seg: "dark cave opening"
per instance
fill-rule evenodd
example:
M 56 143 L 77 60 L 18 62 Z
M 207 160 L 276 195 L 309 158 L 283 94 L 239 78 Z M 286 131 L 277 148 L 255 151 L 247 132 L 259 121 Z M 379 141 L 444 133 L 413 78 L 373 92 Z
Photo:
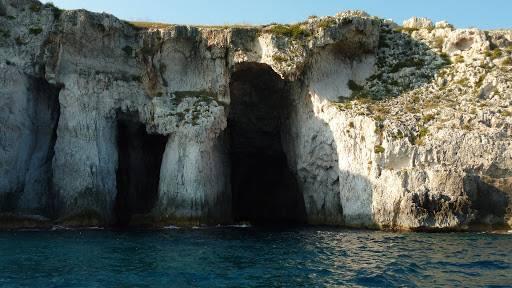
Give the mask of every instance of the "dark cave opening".
M 122 227 L 129 226 L 134 215 L 143 215 L 148 213 L 153 209 L 157 199 L 159 186 L 161 164 L 167 141 L 167 137 L 160 135 L 151 135 L 146 132 L 145 125 L 138 120 L 138 114 L 134 113 L 119 113 L 117 117 L 117 136 L 118 156 L 117 183 L 117 192 L 114 209 L 116 222 L 116 226 Z
M 246 63 L 239 67 L 232 75 L 230 86 L 231 104 L 228 119 L 228 127 L 230 142 L 231 175 L 233 202 L 233 217 L 236 222 L 248 222 L 259 225 L 302 224 L 305 220 L 305 206 L 303 196 L 299 191 L 294 173 L 289 169 L 286 155 L 283 149 L 281 133 L 284 119 L 287 115 L 287 105 L 288 95 L 287 84 L 267 64 Z
M 51 84 L 43 78 L 38 78 L 34 80 L 34 89 L 39 95 L 38 100 L 35 101 L 35 113 L 37 121 L 35 150 L 43 150 L 45 156 L 42 160 L 44 164 L 39 164 L 43 171 L 43 175 L 46 175 L 44 182 L 40 182 L 34 181 L 36 185 L 40 187 L 45 191 L 47 196 L 43 208 L 48 216 L 55 217 L 57 213 L 57 196 L 53 190 L 52 184 L 53 172 L 53 158 L 55 154 L 55 147 L 57 139 L 57 130 L 60 118 L 60 111 L 59 94 L 64 85 L 60 84 Z
M 60 111 L 59 94 L 64 85 L 57 84 L 51 84 L 44 78 L 28 76 L 30 85 L 27 91 L 29 95 L 27 99 L 27 109 L 29 121 L 26 132 L 30 134 L 27 147 L 29 149 L 20 150 L 20 152 L 29 154 L 18 157 L 27 157 L 24 177 L 21 184 L 14 191 L 6 193 L 0 193 L 0 212 L 4 212 L 40 215 L 51 217 L 55 217 L 56 213 L 56 196 L 53 190 L 52 184 L 53 172 L 52 162 L 55 152 L 55 146 L 57 139 L 57 129 L 60 117 Z M 20 148 L 25 146 L 20 144 Z M 28 139 L 25 135 L 24 139 Z

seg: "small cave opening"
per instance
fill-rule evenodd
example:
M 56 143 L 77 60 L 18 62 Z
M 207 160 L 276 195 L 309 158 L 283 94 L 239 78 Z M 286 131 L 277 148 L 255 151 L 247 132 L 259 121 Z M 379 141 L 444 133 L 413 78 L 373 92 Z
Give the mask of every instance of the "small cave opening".
M 283 148 L 282 134 L 283 124 L 288 114 L 289 89 L 286 82 L 266 64 L 246 63 L 237 67 L 231 78 L 230 85 L 231 104 L 228 119 L 228 127 L 230 146 L 231 174 L 233 216 L 235 222 L 247 222 L 257 225 L 274 225 L 303 224 L 305 220 L 305 206 L 303 197 L 298 188 L 295 174 L 289 169 L 287 157 Z
M 34 98 L 34 112 L 36 121 L 35 130 L 36 140 L 34 147 L 34 155 L 45 155 L 32 165 L 39 167 L 42 174 L 39 179 L 36 176 L 31 182 L 31 186 L 25 188 L 36 192 L 35 186 L 41 189 L 46 196 L 42 198 L 45 203 L 42 205 L 44 213 L 51 217 L 56 217 L 57 211 L 57 196 L 53 190 L 52 184 L 53 172 L 53 160 L 55 153 L 55 147 L 57 140 L 57 133 L 60 117 L 60 106 L 59 97 L 60 91 L 64 88 L 64 84 L 51 84 L 45 79 L 36 77 L 33 81 L 33 88 L 37 96 Z
M 131 225 L 132 218 L 136 215 L 144 215 L 152 211 L 157 200 L 160 178 L 160 170 L 163 156 L 167 142 L 167 136 L 148 134 L 145 125 L 139 121 L 138 113 L 117 113 L 117 136 L 118 158 L 118 166 L 116 178 L 117 184 L 117 193 L 114 206 L 115 226 L 120 227 L 127 227 Z
M 14 133 L 10 137 L 6 137 L 6 141 L 13 141 L 18 144 L 17 157 L 24 160 L 23 173 L 17 182 L 15 189 L 6 193 L 0 193 L 0 213 L 6 212 L 24 214 L 39 215 L 52 218 L 56 217 L 56 195 L 52 187 L 53 169 L 53 160 L 55 153 L 55 147 L 57 139 L 57 132 L 60 116 L 59 94 L 64 85 L 49 83 L 45 78 L 28 76 L 29 84 L 26 91 L 27 95 L 26 104 L 27 118 L 17 121 L 27 121 L 23 127 L 27 128 L 21 133 Z

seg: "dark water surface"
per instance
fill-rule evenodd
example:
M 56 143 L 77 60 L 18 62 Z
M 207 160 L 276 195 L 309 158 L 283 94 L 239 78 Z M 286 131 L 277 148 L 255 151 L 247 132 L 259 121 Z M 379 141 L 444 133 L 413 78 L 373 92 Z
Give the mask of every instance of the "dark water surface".
M 206 228 L 137 232 L 92 231 L 14 232 L 0 232 L 0 287 L 322 287 L 345 286 L 508 286 L 512 286 L 512 235 L 473 233 L 427 234 L 419 233 L 407 233 L 399 234 L 382 232 L 315 228 L 262 229 L 252 228 Z

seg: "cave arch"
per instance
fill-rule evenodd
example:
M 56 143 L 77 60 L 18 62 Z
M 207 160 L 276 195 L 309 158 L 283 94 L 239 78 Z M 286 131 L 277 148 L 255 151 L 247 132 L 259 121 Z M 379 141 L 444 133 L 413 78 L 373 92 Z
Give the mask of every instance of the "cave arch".
M 160 180 L 160 172 L 163 156 L 167 142 L 167 136 L 147 134 L 145 125 L 139 121 L 138 113 L 117 113 L 117 132 L 118 166 L 116 175 L 117 189 L 117 193 L 114 206 L 115 226 L 122 227 L 137 225 L 136 221 L 133 221 L 135 216 L 143 216 L 151 212 L 155 205 L 158 197 L 159 184 Z
M 231 77 L 230 84 L 230 92 L 231 102 L 228 120 L 228 125 L 230 148 L 233 215 L 235 222 L 246 222 L 269 225 L 280 224 L 301 224 L 305 222 L 305 206 L 303 197 L 299 190 L 295 175 L 288 165 L 287 155 L 284 150 L 282 133 L 285 119 L 288 115 L 288 108 L 289 94 L 288 83 L 284 80 L 266 64 L 254 63 L 244 63 L 237 66 Z

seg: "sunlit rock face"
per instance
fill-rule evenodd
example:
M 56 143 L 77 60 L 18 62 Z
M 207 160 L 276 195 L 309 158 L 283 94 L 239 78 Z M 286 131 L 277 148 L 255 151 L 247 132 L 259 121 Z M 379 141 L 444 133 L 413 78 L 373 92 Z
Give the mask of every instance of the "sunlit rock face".
M 82 11 L 64 11 L 30 0 L 0 0 L 0 167 L 0 227 L 90 226 L 94 225 L 145 226 L 219 224 L 246 222 L 261 224 L 320 224 L 389 229 L 438 229 L 507 228 L 511 223 L 510 201 L 512 183 L 511 74 L 512 32 L 504 31 L 457 30 L 445 22 L 433 24 L 429 19 L 413 18 L 402 26 L 358 12 L 344 12 L 333 17 L 313 18 L 296 25 L 273 25 L 261 27 L 198 27 L 170 25 L 141 28 L 109 15 Z

